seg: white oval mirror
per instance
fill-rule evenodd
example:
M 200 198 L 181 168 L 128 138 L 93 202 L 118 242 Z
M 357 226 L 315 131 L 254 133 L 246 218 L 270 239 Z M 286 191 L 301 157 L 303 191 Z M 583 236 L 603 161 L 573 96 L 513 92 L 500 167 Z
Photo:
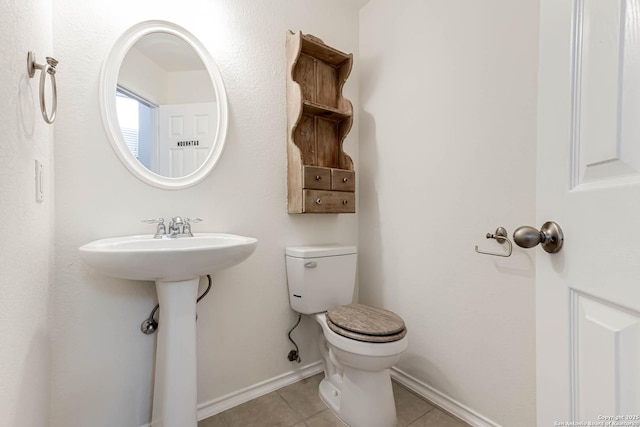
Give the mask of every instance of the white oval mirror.
M 126 167 L 137 177 L 148 184 L 165 189 L 180 189 L 194 185 L 208 175 L 220 157 L 225 144 L 227 124 L 227 100 L 222 78 L 212 57 L 200 42 L 190 33 L 177 25 L 163 21 L 146 21 L 133 26 L 116 41 L 104 64 L 101 79 L 100 99 L 103 122 L 114 151 Z

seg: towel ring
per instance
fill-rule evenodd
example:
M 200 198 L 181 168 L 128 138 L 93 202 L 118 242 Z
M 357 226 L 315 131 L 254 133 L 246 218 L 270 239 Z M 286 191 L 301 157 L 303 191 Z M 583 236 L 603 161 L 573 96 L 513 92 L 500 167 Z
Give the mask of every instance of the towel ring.
M 57 106 L 57 89 L 55 75 L 58 62 L 57 60 L 51 57 L 46 57 L 46 64 L 37 64 L 36 59 L 35 52 L 29 50 L 27 60 L 27 66 L 29 77 L 34 78 L 36 70 L 40 70 L 41 72 L 39 87 L 40 106 L 43 118 L 47 124 L 51 124 L 55 121 Z M 50 76 L 52 88 L 52 108 L 51 115 L 49 115 L 46 109 L 45 96 L 45 80 L 47 75 Z

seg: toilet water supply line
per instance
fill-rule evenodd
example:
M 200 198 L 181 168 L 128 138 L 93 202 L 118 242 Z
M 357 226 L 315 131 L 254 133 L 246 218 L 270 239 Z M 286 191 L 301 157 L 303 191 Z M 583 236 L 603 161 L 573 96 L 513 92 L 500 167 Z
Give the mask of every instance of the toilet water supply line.
M 289 340 L 293 343 L 295 349 L 289 352 L 287 357 L 289 361 L 296 361 L 297 363 L 301 363 L 301 359 L 299 354 L 299 350 L 298 346 L 294 340 L 292 339 L 291 334 L 296 327 L 300 324 L 302 316 L 301 314 L 298 314 L 298 319 L 295 325 L 289 330 L 288 335 Z
M 159 304 L 157 304 L 151 312 L 148 318 L 143 321 L 140 328 L 142 333 L 149 335 L 155 333 L 158 328 L 159 323 L 155 319 L 155 314 L 159 308 Z M 208 283 L 207 289 L 196 299 L 196 304 L 202 300 L 209 292 L 211 288 L 212 284 L 212 280 L 211 275 L 207 275 Z M 197 320 L 197 314 L 196 317 Z

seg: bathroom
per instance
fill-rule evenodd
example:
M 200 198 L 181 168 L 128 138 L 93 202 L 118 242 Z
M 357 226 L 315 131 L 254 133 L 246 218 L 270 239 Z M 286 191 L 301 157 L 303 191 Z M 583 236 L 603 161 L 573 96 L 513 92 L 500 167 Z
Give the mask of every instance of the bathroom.
M 240 265 L 214 274 L 211 294 L 198 304 L 197 351 L 199 417 L 212 415 L 229 405 L 228 397 L 318 366 L 317 325 L 305 317 L 295 333 L 303 362 L 289 362 L 287 332 L 298 318 L 288 305 L 284 247 L 331 242 L 358 246 L 358 301 L 392 310 L 405 318 L 411 342 L 393 374 L 477 426 L 536 426 L 536 261 L 549 256 L 540 249 L 514 249 L 509 259 L 477 255 L 473 245 L 496 252 L 501 246 L 483 237 L 503 225 L 510 233 L 520 225 L 536 225 L 536 167 L 538 78 L 539 4 L 538 0 L 465 2 L 406 0 L 391 3 L 383 0 L 218 0 L 156 1 L 4 0 L 0 5 L 0 49 L 7 65 L 0 87 L 0 127 L 6 147 L 0 159 L 0 200 L 4 219 L 0 247 L 3 274 L 0 290 L 0 425 L 28 427 L 141 426 L 149 424 L 152 400 L 155 336 L 140 334 L 139 325 L 157 302 L 153 282 L 140 283 L 103 276 L 82 263 L 77 247 L 99 238 L 154 232 L 140 219 L 178 215 L 204 218 L 193 231 L 234 233 L 259 239 L 254 255 Z M 171 21 L 193 33 L 211 53 L 224 80 L 230 110 L 225 150 L 212 172 L 194 187 L 172 191 L 152 187 L 135 178 L 114 155 L 101 120 L 99 92 L 101 67 L 116 39 L 131 26 L 150 19 Z M 287 30 L 300 30 L 354 56 L 354 66 L 343 93 L 354 104 L 354 124 L 343 146 L 353 159 L 357 175 L 357 214 L 287 215 L 285 40 Z M 55 125 L 46 125 L 39 114 L 37 81 L 26 76 L 25 57 L 29 50 L 57 59 L 58 110 Z M 43 201 L 35 200 L 34 160 L 43 163 Z

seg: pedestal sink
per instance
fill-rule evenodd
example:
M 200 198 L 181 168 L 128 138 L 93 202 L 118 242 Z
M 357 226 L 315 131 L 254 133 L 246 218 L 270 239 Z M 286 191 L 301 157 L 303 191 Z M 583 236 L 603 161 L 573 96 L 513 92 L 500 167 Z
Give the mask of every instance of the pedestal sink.
M 197 427 L 196 319 L 196 303 L 199 280 L 201 276 L 236 265 L 250 256 L 257 246 L 257 239 L 229 234 L 215 233 L 198 233 L 193 236 L 167 239 L 157 239 L 152 235 L 140 235 L 98 240 L 78 248 L 85 262 L 106 275 L 125 279 L 155 281 L 159 303 L 161 308 L 157 341 L 152 426 L 163 427 Z

